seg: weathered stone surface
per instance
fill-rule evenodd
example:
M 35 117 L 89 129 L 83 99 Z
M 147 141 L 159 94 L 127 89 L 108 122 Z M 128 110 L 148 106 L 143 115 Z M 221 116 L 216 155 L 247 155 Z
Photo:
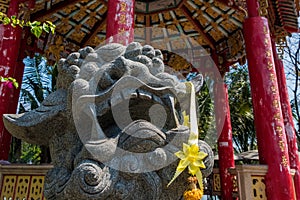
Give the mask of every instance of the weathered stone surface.
M 58 66 L 57 90 L 48 96 L 38 109 L 22 115 L 4 115 L 4 121 L 7 129 L 15 136 L 31 143 L 36 143 L 50 146 L 52 161 L 55 167 L 47 174 L 45 186 L 45 195 L 48 200 L 106 199 L 110 200 L 123 199 L 180 199 L 185 188 L 186 173 L 179 177 L 170 187 L 166 187 L 174 174 L 177 164 L 174 153 L 182 148 L 182 143 L 187 141 L 189 129 L 181 125 L 183 120 L 181 112 L 184 107 L 185 85 L 175 77 L 164 72 L 164 66 L 161 52 L 148 45 L 143 46 L 138 43 L 133 43 L 125 47 L 118 44 L 110 44 L 95 50 L 89 47 L 84 48 L 59 61 Z M 206 176 L 212 171 L 213 157 L 210 147 L 203 142 L 199 141 L 201 149 L 210 155 L 205 161 L 207 169 L 202 173 Z

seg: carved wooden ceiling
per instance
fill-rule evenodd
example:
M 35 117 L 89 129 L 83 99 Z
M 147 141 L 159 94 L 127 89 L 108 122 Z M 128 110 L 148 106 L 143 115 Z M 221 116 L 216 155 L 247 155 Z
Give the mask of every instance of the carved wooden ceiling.
M 230 1 L 222 0 L 136 0 L 135 7 L 136 12 L 135 17 L 135 40 L 143 42 L 148 41 L 154 42 L 157 41 L 157 45 L 161 45 L 161 49 L 165 49 L 169 51 L 177 50 L 186 46 L 193 48 L 200 45 L 207 53 L 218 55 L 220 63 L 232 63 L 243 58 L 245 54 L 244 47 L 244 41 L 242 33 L 242 27 L 246 12 L 245 2 L 241 0 Z M 31 20 L 47 20 L 51 21 L 57 26 L 56 31 L 56 35 L 61 37 L 62 44 L 67 51 L 74 51 L 87 45 L 95 47 L 102 43 L 105 39 L 106 22 L 107 14 L 107 1 L 103 0 L 36 0 L 35 8 L 31 14 Z M 298 28 L 296 11 L 284 1 L 269 1 L 269 16 L 278 27 L 287 27 Z M 158 33 L 152 34 L 145 30 L 145 27 L 151 27 Z M 183 42 L 177 42 L 178 34 L 186 36 L 184 38 L 180 37 Z M 293 0 L 287 0 L 293 2 L 292 5 L 296 6 Z M 57 41 L 55 45 L 60 45 Z

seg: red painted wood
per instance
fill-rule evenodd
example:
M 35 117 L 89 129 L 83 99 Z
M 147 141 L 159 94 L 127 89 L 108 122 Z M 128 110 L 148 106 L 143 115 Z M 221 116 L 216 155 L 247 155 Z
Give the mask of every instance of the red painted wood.
M 244 21 L 244 32 L 251 88 L 256 130 L 260 160 L 261 164 L 268 164 L 268 172 L 266 176 L 266 189 L 268 199 L 277 200 L 287 199 L 291 200 L 296 198 L 295 197 L 292 180 L 290 173 L 290 165 L 286 138 L 280 103 L 280 99 L 278 90 L 277 79 L 274 66 L 273 54 L 267 19 L 262 17 L 250 17 Z
M 296 172 L 294 179 L 294 183 L 296 195 L 299 199 L 300 197 L 300 165 L 298 151 L 297 138 L 294 125 L 292 113 L 289 98 L 286 80 L 283 63 L 282 62 L 279 58 L 276 52 L 276 49 L 274 40 L 272 40 L 272 44 L 275 64 L 276 73 L 278 81 L 279 93 L 281 102 L 281 106 L 284 123 L 286 136 L 287 140 L 289 157 L 290 161 L 290 166 L 293 170 L 294 168 Z
M 221 193 L 222 199 L 227 199 L 225 200 L 233 199 L 232 196 L 233 186 L 232 177 L 227 169 L 235 167 L 234 158 L 233 146 L 232 141 L 232 130 L 230 116 L 230 112 L 228 98 L 227 86 L 222 82 L 216 84 L 215 89 L 216 89 L 214 93 L 216 98 L 215 99 L 216 104 L 215 104 L 217 127 L 218 133 L 220 133 L 218 140 L 218 144 L 219 166 L 221 182 Z
M 4 26 L 2 23 L 0 26 L 0 76 L 7 77 L 14 77 L 15 72 L 16 68 L 16 61 L 17 61 L 20 44 L 22 28 L 18 27 L 14 28 L 9 25 Z M 0 160 L 2 159 L 7 160 L 10 147 L 11 136 L 6 130 L 3 123 L 2 119 L 2 115 L 11 111 L 16 112 L 16 108 L 15 103 L 12 101 L 14 96 L 19 94 L 14 92 L 17 91 L 8 84 L 0 83 L 0 118 L 1 116 L 0 125 Z M 17 0 L 12 0 L 8 11 L 7 16 L 16 15 L 18 11 L 18 5 L 19 5 Z
M 134 41 L 134 0 L 109 0 L 108 3 L 107 28 L 106 26 L 106 39 L 107 37 L 109 43 L 113 42 L 118 43 L 122 43 L 120 44 L 126 45 Z
M 248 17 L 255 17 L 259 16 L 258 7 L 259 9 L 259 4 L 257 0 L 246 0 L 248 13 Z
M 24 57 L 24 51 L 26 47 L 25 43 L 21 49 L 22 31 L 23 30 L 19 27 L 14 28 L 9 25 L 4 26 L 1 23 L 0 28 L 0 76 L 8 77 L 12 77 L 16 79 L 20 86 L 21 84 L 24 70 L 24 65 L 22 61 Z M 20 87 L 17 90 L 13 87 L 9 87 L 9 85 L 0 83 L 0 147 L 0 160 L 3 159 L 7 161 L 10 147 L 11 135 L 7 131 L 4 126 L 2 119 L 2 115 L 6 113 L 16 113 L 20 91 Z M 18 14 L 19 3 L 24 2 L 26 0 L 21 1 L 15 0 L 11 0 L 9 8 L 7 15 L 10 16 Z M 26 1 L 29 7 L 30 8 L 34 7 L 35 1 L 33 0 Z M 24 37 L 24 42 L 26 39 Z M 19 51 L 22 49 L 23 51 Z

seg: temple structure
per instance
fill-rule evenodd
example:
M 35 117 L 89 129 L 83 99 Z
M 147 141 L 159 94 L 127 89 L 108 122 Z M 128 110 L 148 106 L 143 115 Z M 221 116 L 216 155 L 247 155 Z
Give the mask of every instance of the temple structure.
M 22 79 L 23 68 L 22 59 L 27 55 L 31 55 L 35 52 L 39 52 L 47 56 L 49 60 L 54 62 L 65 55 L 86 46 L 96 47 L 107 42 L 118 42 L 126 45 L 134 40 L 146 44 L 150 44 L 163 51 L 165 64 L 184 75 L 192 71 L 205 74 L 210 72 L 206 57 L 212 58 L 222 78 L 230 67 L 236 63 L 244 64 L 247 59 L 250 78 L 260 163 L 268 166 L 268 171 L 266 177 L 266 190 L 268 199 L 300 199 L 300 166 L 295 132 L 287 93 L 287 89 L 283 66 L 280 58 L 286 44 L 284 38 L 294 32 L 299 32 L 298 21 L 300 5 L 298 0 L 135 0 L 29 0 L 1 0 L 0 5 L 0 11 L 10 16 L 14 15 L 25 20 L 52 21 L 57 27 L 54 35 L 44 34 L 37 40 L 27 29 L 15 28 L 8 25 L 0 24 L 0 76 L 16 78 L 19 83 Z M 220 135 L 218 141 L 221 181 L 221 194 L 223 199 L 232 199 L 232 192 L 233 188 L 232 177 L 228 170 L 234 167 L 232 140 L 229 110 L 225 84 L 220 79 L 215 91 L 223 90 L 222 97 L 226 101 L 216 102 L 215 109 L 226 111 L 222 123 L 217 124 Z M 0 84 L 0 114 L 16 112 L 19 90 L 8 88 L 6 84 Z M 7 159 L 11 137 L 0 121 L 0 159 Z M 191 54 L 193 58 L 193 63 L 187 61 Z M 291 169 L 295 170 L 295 176 L 291 177 Z

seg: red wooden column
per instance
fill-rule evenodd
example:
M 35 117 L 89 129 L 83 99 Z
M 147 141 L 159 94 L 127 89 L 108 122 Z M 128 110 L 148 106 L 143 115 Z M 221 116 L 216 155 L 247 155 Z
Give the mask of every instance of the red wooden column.
M 297 137 L 296 136 L 292 113 L 290 104 L 285 75 L 283 63 L 282 62 L 279 58 L 277 54 L 274 40 L 272 40 L 273 54 L 274 56 L 275 66 L 278 82 L 279 92 L 282 112 L 285 130 L 286 135 L 287 139 L 288 149 L 291 169 L 295 169 L 296 172 L 294 178 L 294 183 L 296 195 L 299 200 L 300 196 L 300 165 L 298 153 Z
M 17 61 L 21 38 L 22 29 L 19 27 L 13 28 L 12 26 L 0 24 L 0 76 L 7 77 L 14 77 L 15 71 L 18 70 L 16 65 Z M 13 111 L 15 114 L 16 110 L 16 102 L 13 102 L 14 96 L 18 95 L 18 91 L 14 88 L 10 87 L 10 85 L 4 83 L 0 83 L 0 160 L 2 159 L 7 160 L 10 147 L 11 136 L 4 127 L 2 119 L 2 115 Z M 18 12 L 19 2 L 18 0 L 11 0 L 7 12 L 7 16 L 17 15 Z
M 280 103 L 277 80 L 274 64 L 273 54 L 268 24 L 268 20 L 266 18 L 258 16 L 257 11 L 257 4 L 256 0 L 247 0 L 248 12 L 249 16 L 244 23 L 244 33 L 250 79 L 256 131 L 257 137 L 259 154 L 260 158 L 260 164 L 268 164 L 268 172 L 266 176 L 266 189 L 268 199 L 277 200 L 287 199 L 291 200 L 296 198 L 290 173 L 290 166 L 287 143 L 286 136 L 284 130 L 284 126 Z
M 220 83 L 216 83 L 214 92 L 215 100 L 216 120 L 217 130 L 220 134 L 218 140 L 218 145 L 219 165 L 221 184 L 221 195 L 222 199 L 227 200 L 234 199 L 232 198 L 233 186 L 232 177 L 229 172 L 229 168 L 235 168 L 234 157 L 233 147 L 232 140 L 232 130 L 230 116 L 230 112 L 228 98 L 228 93 L 226 84 L 223 83 L 223 80 L 220 80 Z
M 106 37 L 109 43 L 115 42 L 116 43 L 120 43 L 124 45 L 128 45 L 129 43 L 133 42 L 134 38 L 134 0 L 108 0 L 108 11 L 107 18 Z

